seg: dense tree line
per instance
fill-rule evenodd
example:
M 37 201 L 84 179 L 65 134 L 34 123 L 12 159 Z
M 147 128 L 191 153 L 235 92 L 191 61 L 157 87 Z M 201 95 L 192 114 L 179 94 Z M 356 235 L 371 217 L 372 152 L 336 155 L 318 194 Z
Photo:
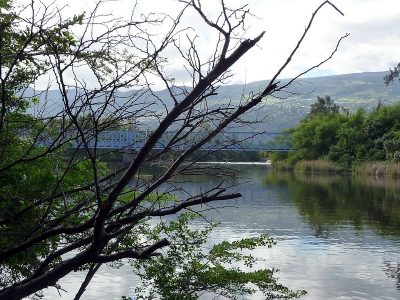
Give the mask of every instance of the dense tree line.
M 310 160 L 323 159 L 332 161 L 344 167 L 348 168 L 366 161 L 377 161 L 388 160 L 396 162 L 400 162 L 400 104 L 396 104 L 388 106 L 383 106 L 380 102 L 374 111 L 368 112 L 363 109 L 359 109 L 354 113 L 350 114 L 344 110 L 340 111 L 339 107 L 330 101 L 325 101 L 326 105 L 319 110 L 314 109 L 319 105 L 313 104 L 311 113 L 304 119 L 300 123 L 297 127 L 291 129 L 292 135 L 292 143 L 294 150 L 288 154 L 287 158 L 289 163 L 293 164 L 301 160 Z M 316 103 L 321 103 L 320 96 Z M 329 96 L 324 98 L 329 100 Z

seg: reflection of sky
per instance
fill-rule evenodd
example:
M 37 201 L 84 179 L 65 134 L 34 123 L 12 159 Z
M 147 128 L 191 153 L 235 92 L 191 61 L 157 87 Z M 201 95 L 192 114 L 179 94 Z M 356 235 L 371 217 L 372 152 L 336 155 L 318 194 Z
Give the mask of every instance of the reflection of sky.
M 259 249 L 252 251 L 253 255 L 264 258 L 266 267 L 274 267 L 279 269 L 278 277 L 292 289 L 306 289 L 309 293 L 303 299 L 399 299 L 400 293 L 396 289 L 396 280 L 388 279 L 392 277 L 385 275 L 384 261 L 398 261 L 400 257 L 398 253 L 399 244 L 393 242 L 377 236 L 373 231 L 367 230 L 356 233 L 351 227 L 347 226 L 342 228 L 327 239 L 315 238 L 311 230 L 307 233 L 305 228 L 291 231 L 283 230 L 283 236 L 277 230 L 272 234 L 279 243 L 271 249 Z M 231 222 L 228 227 L 217 229 L 213 237 L 217 242 L 226 237 L 243 237 L 251 233 L 260 233 L 265 231 L 257 229 L 237 230 Z
M 371 228 L 357 229 L 346 223 L 336 227 L 326 236 L 315 236 L 315 229 L 311 228 L 299 214 L 297 208 L 288 201 L 280 200 L 283 195 L 290 195 L 279 187 L 272 191 L 267 189 L 258 179 L 261 174 L 257 168 L 253 184 L 243 188 L 244 199 L 229 202 L 229 207 L 209 212 L 209 216 L 215 221 L 223 222 L 212 234 L 210 243 L 220 242 L 225 239 L 231 240 L 266 233 L 274 237 L 278 244 L 270 249 L 256 249 L 251 253 L 264 259 L 257 267 L 274 267 L 281 270 L 277 275 L 285 285 L 293 289 L 305 289 L 309 292 L 305 299 L 399 299 L 400 293 L 396 288 L 400 258 L 400 241 L 378 236 Z M 107 267 L 103 267 L 85 293 L 84 299 L 120 299 L 120 295 L 128 295 L 130 288 L 136 283 L 128 265 L 118 270 Z M 62 287 L 70 291 L 78 289 L 77 282 L 84 280 L 81 273 L 73 273 L 61 282 Z M 72 299 L 75 294 L 71 293 L 67 295 L 63 294 L 62 299 Z M 199 187 L 200 183 L 192 183 L 190 186 L 193 191 Z M 194 222 L 193 227 L 203 227 L 203 222 Z M 46 293 L 52 300 L 56 293 Z M 262 297 L 254 296 L 248 299 L 262 299 Z
M 134 276 L 129 265 L 120 269 L 116 269 L 103 265 L 94 278 L 82 297 L 82 299 L 94 300 L 105 299 L 116 299 L 121 300 L 121 295 L 132 296 L 130 287 L 134 287 L 134 283 L 137 282 L 137 277 Z M 72 300 L 75 296 L 74 292 L 80 287 L 76 282 L 81 282 L 85 279 L 81 272 L 76 272 L 65 278 L 60 282 L 61 286 L 69 292 L 67 293 L 61 291 L 61 299 Z M 44 299 L 57 299 L 57 294 L 53 288 L 45 295 L 49 295 Z
M 361 299 L 381 299 L 385 297 L 389 299 L 397 299 L 398 295 L 393 286 L 393 282 L 388 280 L 381 268 L 384 258 L 396 256 L 395 252 L 389 253 L 378 251 L 368 243 L 347 243 L 346 241 L 330 243 L 326 241 L 318 244 L 313 241 L 313 237 L 300 238 L 287 241 L 283 241 L 274 249 L 268 253 L 267 259 L 273 265 L 281 270 L 279 277 L 292 288 L 306 288 L 309 293 L 306 299 L 353 299 L 357 297 Z M 373 236 L 371 242 L 383 242 Z

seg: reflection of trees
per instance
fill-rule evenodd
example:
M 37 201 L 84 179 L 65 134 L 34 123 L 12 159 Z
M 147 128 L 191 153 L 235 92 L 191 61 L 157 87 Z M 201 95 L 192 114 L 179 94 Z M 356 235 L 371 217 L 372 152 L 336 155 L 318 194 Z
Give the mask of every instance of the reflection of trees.
M 323 238 L 328 238 L 330 234 L 335 228 L 336 227 L 329 224 L 310 224 L 311 229 L 314 230 L 314 236 L 318 238 L 320 237 Z
M 383 270 L 389 278 L 396 280 L 396 288 L 399 292 L 400 290 L 400 264 L 399 262 L 395 263 L 392 264 L 391 262 L 387 261 L 384 262 Z
M 387 234 L 399 236 L 400 222 L 400 190 L 399 186 L 388 180 L 386 186 L 381 180 L 378 185 L 375 181 L 347 176 L 307 176 L 303 174 L 271 173 L 265 179 L 265 184 L 269 185 L 285 187 L 289 190 L 290 194 L 289 198 L 297 207 L 301 215 L 303 215 L 314 231 L 316 236 L 325 237 L 343 223 L 350 223 L 356 228 L 362 228 L 362 226 L 367 225 L 376 229 L 382 234 Z

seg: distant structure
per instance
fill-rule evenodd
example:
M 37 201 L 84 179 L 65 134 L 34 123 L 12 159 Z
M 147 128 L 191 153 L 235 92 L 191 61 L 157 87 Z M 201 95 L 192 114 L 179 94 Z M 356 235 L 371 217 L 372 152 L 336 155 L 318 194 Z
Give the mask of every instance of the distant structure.
M 258 151 L 281 152 L 287 152 L 293 148 L 288 141 L 290 138 L 290 134 L 285 133 L 265 132 L 261 133 L 249 132 L 225 132 L 219 134 L 210 142 L 204 145 L 200 150 L 209 151 L 214 151 L 218 150 L 233 151 L 258 152 Z M 89 142 L 89 147 L 96 147 L 100 149 L 113 149 L 140 150 L 143 146 L 150 132 L 140 131 L 111 130 L 109 131 L 103 131 L 99 133 L 96 141 Z M 192 133 L 190 141 L 184 140 L 169 147 L 168 142 L 177 132 L 166 132 L 162 141 L 158 142 L 153 148 L 153 150 L 161 150 L 168 148 L 174 151 L 183 151 L 187 149 L 198 139 L 204 138 L 205 132 Z M 74 143 L 71 148 L 82 148 L 83 146 L 78 143 Z

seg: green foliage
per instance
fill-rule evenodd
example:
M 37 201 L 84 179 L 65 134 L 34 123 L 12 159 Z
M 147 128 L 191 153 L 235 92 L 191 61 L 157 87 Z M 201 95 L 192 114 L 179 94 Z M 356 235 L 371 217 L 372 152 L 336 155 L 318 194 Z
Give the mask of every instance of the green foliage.
M 343 172 L 343 169 L 331 162 L 326 160 L 314 160 L 310 161 L 304 160 L 296 163 L 294 167 L 294 170 L 298 172 L 303 172 L 311 174 L 334 174 Z
M 1 67 L 6 79 L 2 83 L 2 88 L 0 92 L 0 98 L 8 113 L 13 112 L 25 112 L 27 108 L 36 99 L 32 98 L 24 98 L 18 95 L 29 85 L 33 84 L 38 77 L 47 72 L 51 65 L 50 60 L 37 57 L 40 55 L 54 53 L 71 53 L 73 48 L 76 47 L 76 39 L 71 33 L 70 28 L 75 25 L 82 23 L 83 15 L 75 16 L 49 29 L 43 26 L 38 32 L 33 31 L 33 27 L 26 26 L 23 19 L 14 12 L 13 1 L 7 1 L 5 0 L 0 2 L 0 7 L 1 11 L 0 22 L 1 62 Z
M 346 117 L 344 115 L 337 113 L 338 114 L 328 113 L 330 114 L 320 115 L 304 119 L 297 128 L 293 129 L 292 135 L 293 147 L 296 150 L 290 153 L 288 159 L 289 163 L 293 164 L 300 160 L 306 160 L 317 159 L 328 155 L 331 146 L 336 144 L 338 141 L 337 133 L 341 125 L 345 121 Z
M 386 87 L 390 83 L 394 81 L 394 79 L 400 76 L 400 63 L 392 69 L 391 67 L 388 74 L 384 76 L 384 81 L 386 85 Z
M 42 201 L 52 195 L 61 193 L 65 190 L 70 190 L 93 182 L 93 174 L 88 160 L 78 160 L 67 168 L 68 159 L 65 151 L 61 149 L 44 156 L 39 155 L 46 149 L 39 147 L 29 150 L 29 156 L 39 156 L 34 160 L 19 164 L 4 170 L 13 160 L 26 156 L 27 149 L 31 144 L 22 139 L 15 138 L 6 146 L 0 146 L 0 151 L 5 154 L 6 159 L 0 160 L 0 169 L 3 169 L 0 173 L 0 219 L 9 221 L 0 226 L 2 234 L 0 236 L 0 249 L 6 249 L 13 245 L 19 245 L 33 234 L 40 232 L 43 224 L 47 224 L 52 219 L 64 216 L 62 221 L 65 226 L 77 224 L 87 218 L 87 214 L 70 215 L 70 213 L 81 200 L 90 196 L 83 192 L 67 198 L 61 197 L 50 202 Z M 56 250 L 61 241 L 61 237 L 51 239 L 50 243 L 41 243 L 2 264 L 3 271 L 0 281 L 0 286 L 6 284 L 11 280 L 15 281 L 19 278 L 30 276 L 39 265 L 41 258 Z M 99 162 L 98 173 L 103 175 L 107 170 L 106 166 Z M 65 172 L 66 167 L 69 171 Z
M 354 172 L 355 174 L 372 175 L 375 177 L 382 176 L 389 176 L 393 178 L 400 178 L 400 164 L 399 162 L 395 163 L 388 161 L 382 161 L 378 162 L 367 162 L 360 165 L 354 167 Z
M 290 197 L 285 196 L 285 199 L 291 199 L 301 214 L 313 230 L 316 237 L 327 237 L 344 224 L 349 224 L 360 230 L 365 226 L 385 235 L 394 235 L 398 240 L 400 221 L 400 199 L 398 195 L 400 191 L 398 181 L 390 178 L 379 178 L 364 176 L 309 176 L 302 173 L 282 173 L 272 172 L 264 180 L 264 185 L 277 185 L 289 191 Z
M 400 144 L 400 104 L 396 104 L 389 106 L 381 106 L 372 112 L 368 114 L 362 109 L 357 110 L 354 114 L 347 114 L 338 112 L 334 113 L 327 113 L 320 115 L 312 115 L 303 120 L 298 127 L 292 129 L 292 138 L 294 150 L 288 154 L 288 162 L 292 165 L 301 160 L 329 160 L 346 169 L 366 161 L 388 160 L 397 162 L 400 156 L 399 150 Z
M 272 166 L 275 171 L 284 171 L 282 172 L 288 171 L 292 171 L 294 170 L 294 166 L 289 164 L 287 160 L 275 160 L 277 161 L 273 161 Z
M 50 60 L 43 59 L 43 55 L 58 52 L 70 52 L 76 45 L 76 40 L 70 30 L 71 26 L 82 23 L 83 15 L 73 17 L 50 28 L 46 28 L 43 23 L 40 32 L 34 32 L 34 25 L 30 28 L 18 14 L 14 12 L 13 1 L 2 0 L 0 4 L 0 33 L 2 86 L 0 97 L 2 107 L 0 129 L 0 251 L 14 247 L 52 227 L 61 226 L 72 226 L 88 219 L 89 212 L 93 212 L 91 206 L 85 211 L 78 213 L 79 203 L 85 199 L 89 202 L 93 199 L 92 193 L 82 192 L 67 196 L 62 193 L 93 183 L 94 177 L 92 162 L 84 158 L 71 159 L 66 146 L 54 147 L 51 151 L 44 145 L 47 137 L 55 131 L 59 134 L 58 128 L 46 128 L 48 120 L 29 115 L 26 110 L 39 102 L 37 96 L 26 97 L 23 91 L 41 75 L 47 72 L 50 65 Z M 64 238 L 60 235 L 50 238 L 47 242 L 39 243 L 3 262 L 0 269 L 0 287 L 8 286 L 33 274 L 45 257 L 49 255 L 57 249 Z M 98 162 L 96 166 L 98 176 L 102 176 L 108 171 L 104 163 Z
M 325 154 L 328 159 L 333 161 L 344 167 L 350 167 L 355 162 L 364 161 L 369 154 L 371 147 L 371 141 L 367 133 L 364 129 L 366 118 L 365 112 L 362 110 L 358 110 L 355 114 L 344 117 L 338 125 L 337 131 L 333 134 L 338 138 L 335 144 L 330 145 L 328 155 Z
M 150 260 L 136 261 L 134 265 L 144 284 L 135 289 L 139 299 L 197 299 L 206 292 L 232 299 L 245 295 L 251 295 L 258 290 L 262 292 L 267 299 L 278 298 L 294 298 L 305 294 L 304 290 L 295 292 L 278 283 L 274 275 L 278 271 L 274 269 L 254 269 L 255 263 L 261 260 L 248 253 L 259 247 L 270 247 L 275 244 L 273 239 L 263 235 L 230 242 L 224 241 L 213 246 L 207 251 L 207 241 L 212 230 L 217 224 L 212 224 L 203 229 L 191 229 L 188 222 L 197 216 L 188 212 L 179 216 L 177 220 L 165 225 L 162 229 L 170 238 L 171 244 L 164 254 Z
M 83 290 L 101 263 L 118 267 L 124 258 L 135 259 L 136 270 L 140 272 L 145 284 L 153 283 L 149 298 L 157 294 L 166 299 L 197 299 L 200 293 L 209 292 L 232 298 L 259 290 L 268 298 L 276 297 L 289 298 L 303 295 L 303 291 L 293 292 L 277 282 L 274 269 L 253 269 L 258 259 L 247 253 L 259 246 L 270 247 L 274 241 L 265 236 L 217 244 L 208 252 L 202 250 L 214 225 L 201 230 L 191 230 L 188 225 L 193 216 L 185 213 L 174 222 L 152 225 L 149 217 L 174 215 L 188 206 L 237 197 L 226 191 L 221 182 L 204 194 L 192 195 L 188 193 L 179 200 L 165 193 L 157 194 L 156 190 L 165 190 L 173 176 L 189 169 L 183 165 L 184 155 L 167 171 L 157 175 L 152 182 L 134 185 L 140 179 L 135 177 L 145 163 L 163 159 L 163 150 L 153 157 L 151 150 L 163 132 L 177 124 L 184 124 L 175 141 L 188 134 L 203 120 L 209 117 L 219 130 L 238 117 L 250 107 L 259 103 L 259 98 L 252 99 L 245 108 L 238 106 L 236 115 L 231 105 L 214 107 L 216 114 L 202 114 L 203 106 L 207 112 L 208 91 L 213 90 L 211 83 L 200 81 L 192 97 L 184 98 L 185 91 L 179 92 L 180 106 L 167 116 L 154 110 L 155 101 L 149 100 L 146 89 L 147 74 L 156 72 L 161 74 L 163 60 L 161 52 L 179 36 L 174 25 L 161 44 L 153 43 L 151 32 L 145 29 L 152 24 L 162 25 L 163 18 L 141 17 L 139 23 L 130 18 L 127 23 L 96 11 L 101 1 L 86 19 L 83 13 L 64 20 L 62 9 L 36 1 L 22 8 L 22 14 L 13 9 L 13 1 L 0 0 L 0 69 L 2 76 L 0 96 L 0 290 L 2 299 L 22 299 L 49 286 L 56 286 L 56 282 L 71 271 L 90 269 L 82 285 Z M 148 115 L 160 117 L 159 130 L 142 140 L 148 141 L 128 168 L 108 172 L 107 166 L 100 159 L 96 138 L 102 131 L 117 125 L 128 127 Z M 49 81 L 58 86 L 61 99 L 52 99 L 49 89 L 43 93 L 46 101 L 59 101 L 61 107 L 52 112 L 43 108 L 41 117 L 28 115 L 28 109 L 39 102 L 36 96 L 23 96 L 41 75 L 50 75 Z M 134 86 L 143 86 L 132 95 L 122 98 L 123 103 L 117 102 L 118 89 Z M 84 77 L 79 76 L 82 67 L 97 84 L 92 90 Z M 227 64 L 221 68 L 210 69 L 209 77 L 217 81 Z M 172 242 L 165 255 L 153 258 L 157 250 L 168 245 L 167 234 Z M 184 194 L 173 181 L 173 190 L 180 194 Z M 96 34 L 98 24 L 104 29 L 102 33 Z M 230 55 L 232 64 L 240 57 Z M 81 30 L 74 30 L 74 26 L 84 24 Z M 83 146 L 72 150 L 71 143 Z M 142 50 L 141 42 L 150 45 Z
M 323 97 L 317 96 L 316 102 L 310 106 L 310 111 L 308 115 L 309 116 L 323 115 L 332 113 L 333 114 L 339 113 L 340 107 L 340 106 L 336 104 L 330 96 L 327 96 Z
M 288 156 L 288 153 L 286 152 L 268 152 L 264 154 L 263 155 L 263 156 L 269 159 L 273 162 L 282 161 L 282 160 L 286 160 Z

